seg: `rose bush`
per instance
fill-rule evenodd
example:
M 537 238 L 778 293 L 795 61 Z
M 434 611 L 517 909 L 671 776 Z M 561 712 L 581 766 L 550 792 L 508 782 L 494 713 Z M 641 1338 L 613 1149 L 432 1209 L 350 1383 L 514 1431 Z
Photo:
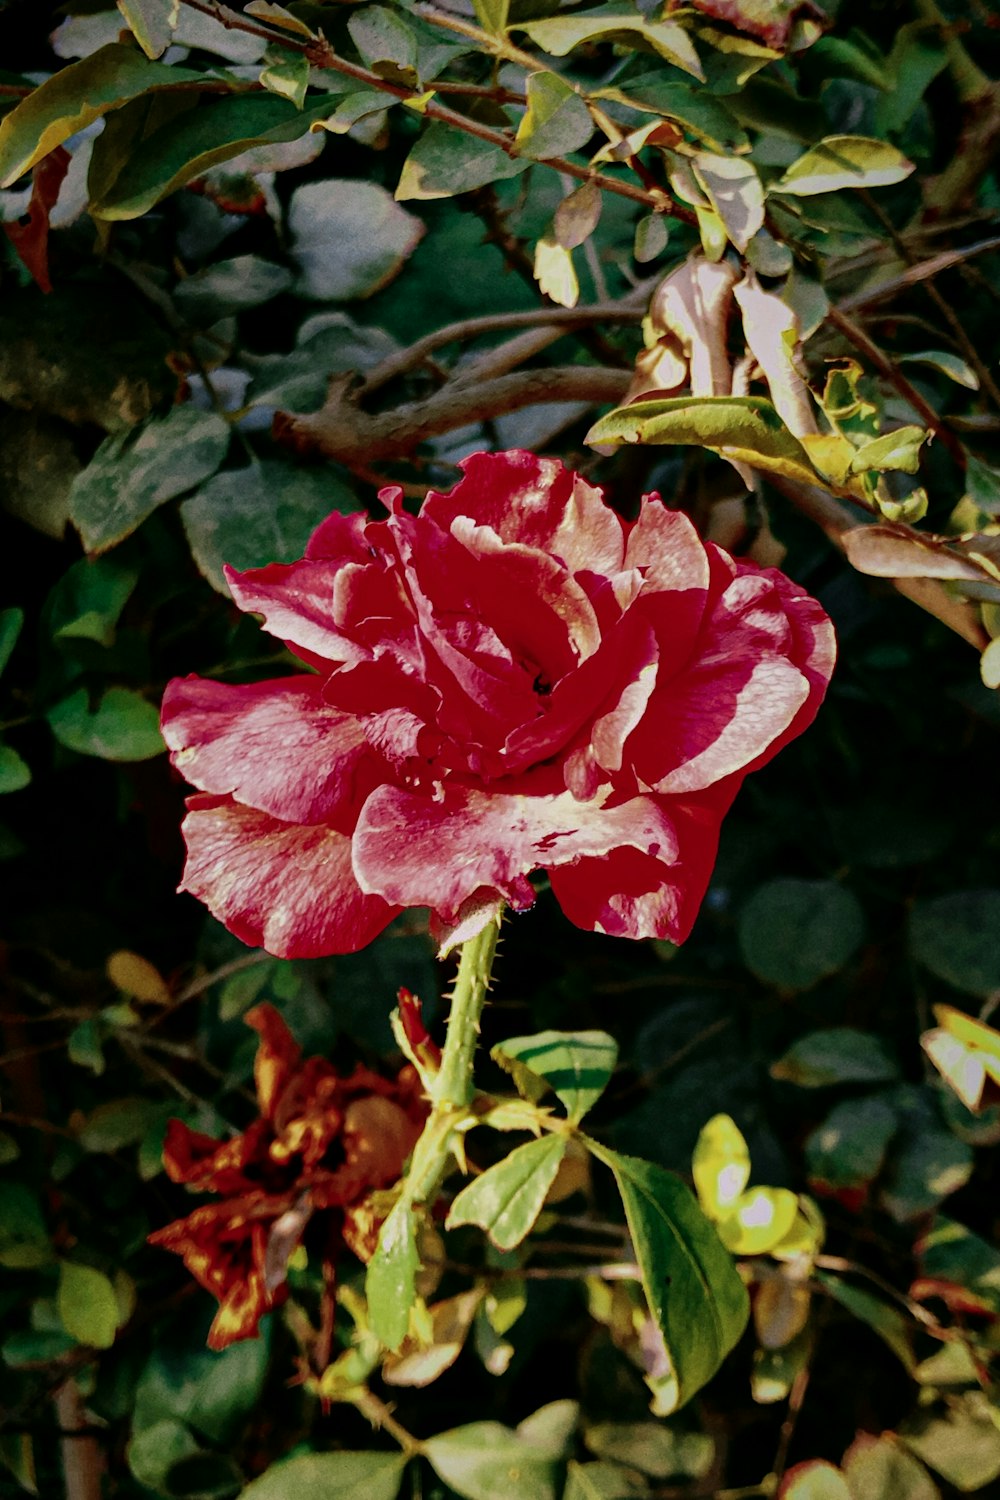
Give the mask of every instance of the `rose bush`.
M 374 1247 L 381 1219 L 371 1206 L 370 1193 L 398 1181 L 427 1113 L 416 1071 L 408 1065 L 391 1081 L 359 1065 L 346 1077 L 320 1056 L 302 1061 L 301 1051 L 277 1010 L 262 1003 L 243 1018 L 260 1036 L 254 1071 L 260 1114 L 244 1133 L 220 1142 L 172 1118 L 164 1145 L 164 1162 L 171 1180 L 219 1197 L 151 1235 L 150 1242 L 181 1255 L 188 1270 L 221 1303 L 207 1340 L 216 1350 L 256 1334 L 262 1315 L 285 1301 L 287 1262 L 293 1250 L 307 1234 L 324 1269 L 324 1283 L 329 1286 L 337 1254 L 344 1244 L 366 1259 Z
M 333 514 L 314 532 L 304 560 L 226 575 L 237 606 L 256 613 L 314 672 L 250 685 L 228 685 L 192 677 L 169 684 L 162 725 L 175 764 L 197 788 L 184 824 L 188 855 L 183 884 L 240 938 L 280 956 L 305 957 L 357 949 L 371 940 L 402 908 L 425 906 L 446 944 L 477 931 L 503 902 L 522 910 L 534 902 L 530 872 L 544 869 L 565 915 L 583 929 L 681 942 L 689 932 L 710 878 L 721 822 L 744 778 L 812 722 L 835 661 L 832 626 L 820 606 L 782 573 L 735 560 L 699 537 L 687 516 L 646 495 L 636 522 L 623 522 L 594 488 L 556 461 L 516 452 L 473 455 L 450 494 L 429 492 L 417 517 L 403 510 L 398 489 L 382 490 L 388 518 Z

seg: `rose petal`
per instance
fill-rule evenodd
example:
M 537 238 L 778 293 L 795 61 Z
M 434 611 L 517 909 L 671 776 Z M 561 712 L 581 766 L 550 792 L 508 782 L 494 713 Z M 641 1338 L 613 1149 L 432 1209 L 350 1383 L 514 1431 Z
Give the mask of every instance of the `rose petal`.
M 768 569 L 766 575 L 784 603 L 791 635 L 788 651 L 789 658 L 801 671 L 809 683 L 809 696 L 784 732 L 773 741 L 762 755 L 747 767 L 747 771 L 757 769 L 770 760 L 787 744 L 801 733 L 812 723 L 821 705 L 835 666 L 837 650 L 835 633 L 832 623 L 819 603 L 792 581 L 776 570 Z M 740 563 L 739 569 L 742 573 L 748 565 Z
M 310 560 L 365 561 L 370 555 L 366 534 L 369 518 L 363 511 L 349 514 L 333 511 L 314 531 L 305 549 L 305 557 Z
M 504 542 L 521 543 L 558 557 L 571 572 L 586 570 L 609 575 L 622 569 L 623 531 L 621 520 L 604 502 L 601 492 L 554 460 L 542 458 L 519 449 L 501 453 L 476 453 L 461 462 L 464 478 L 447 495 L 429 491 L 421 511 L 421 520 L 431 520 L 447 531 L 457 516 L 469 516 L 476 524 L 490 526 Z
M 254 1078 L 261 1116 L 268 1121 L 273 1121 L 279 1100 L 301 1064 L 302 1053 L 283 1018 L 273 1005 L 262 1003 L 252 1008 L 243 1017 L 244 1023 L 256 1031 L 260 1039 L 254 1063 Z
M 363 659 L 368 653 L 346 638 L 334 624 L 333 595 L 336 564 L 326 561 L 302 561 L 289 564 L 270 564 L 265 567 L 239 572 L 227 566 L 223 570 L 233 598 L 241 610 L 263 615 L 263 628 L 283 641 L 300 657 L 313 665 L 328 669 L 333 664 Z
M 626 746 L 639 780 L 661 792 L 681 793 L 699 790 L 771 756 L 814 690 L 808 678 L 785 655 L 793 636 L 783 601 L 766 576 L 748 574 L 734 579 L 719 599 L 694 651 L 691 664 L 655 694 L 646 715 Z
M 195 677 L 172 680 L 163 698 L 162 728 L 176 768 L 204 792 L 233 795 L 238 801 L 288 822 L 316 823 L 333 820 L 346 811 L 349 827 L 353 825 L 353 811 L 378 782 L 378 766 L 359 722 L 323 701 L 321 681 L 313 677 L 301 676 L 246 685 L 223 684 Z
M 561 561 L 536 548 L 517 543 L 505 543 L 491 526 L 474 525 L 467 517 L 457 517 L 451 533 L 477 559 L 478 567 L 470 584 L 473 597 L 519 659 L 536 663 L 551 683 L 595 652 L 600 642 L 600 627 L 591 599 Z
M 458 913 L 469 896 L 492 891 L 519 910 L 531 904 L 535 896 L 525 877 L 536 868 L 550 869 L 585 856 L 601 855 L 624 844 L 669 859 L 677 849 L 672 824 L 657 801 L 641 796 L 614 807 L 580 802 L 567 792 L 539 795 L 446 785 L 440 802 L 396 787 L 382 786 L 367 800 L 354 835 L 354 864 L 361 887 L 402 905 L 426 905 L 448 918 Z
M 584 930 L 637 939 L 660 938 L 679 944 L 686 940 L 694 924 L 714 867 L 721 821 L 743 779 L 736 776 L 699 799 L 662 799 L 676 834 L 675 857 L 653 856 L 634 847 L 621 847 L 600 858 L 589 858 L 551 871 L 552 891 L 568 919 Z
M 181 887 L 202 900 L 222 923 L 241 940 L 283 958 L 305 958 L 356 951 L 373 939 L 397 915 L 397 909 L 359 888 L 351 866 L 351 840 L 343 834 L 325 825 L 300 826 L 282 822 L 267 814 L 220 797 L 198 796 L 191 798 L 183 828 L 189 852 Z
M 211 1191 L 230 1196 L 256 1189 L 259 1185 L 253 1173 L 266 1158 L 269 1132 L 265 1122 L 255 1120 L 243 1134 L 224 1141 L 219 1141 L 191 1129 L 182 1121 L 172 1118 L 168 1123 L 163 1150 L 164 1164 L 171 1180 L 205 1191 Z

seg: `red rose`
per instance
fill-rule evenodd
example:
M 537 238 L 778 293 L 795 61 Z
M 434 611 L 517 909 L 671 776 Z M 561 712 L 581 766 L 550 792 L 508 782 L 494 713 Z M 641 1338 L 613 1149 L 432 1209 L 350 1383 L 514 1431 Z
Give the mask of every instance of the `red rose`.
M 162 725 L 176 765 L 203 793 L 189 802 L 185 886 L 239 937 L 281 956 L 304 957 L 363 947 L 404 907 L 427 906 L 449 942 L 475 932 L 502 901 L 523 910 L 535 900 L 528 874 L 543 868 L 565 913 L 578 926 L 611 934 L 682 941 L 690 931 L 713 867 L 720 824 L 743 779 L 812 722 L 831 674 L 835 649 L 832 627 L 821 607 L 783 574 L 736 561 L 698 536 L 688 518 L 647 495 L 636 523 L 622 522 L 595 489 L 555 461 L 516 451 L 468 458 L 463 479 L 447 496 L 430 491 L 417 518 L 403 511 L 397 489 L 384 490 L 387 520 L 334 514 L 314 533 L 303 561 L 227 575 L 236 604 L 254 613 L 316 672 L 243 687 L 190 678 L 169 684 Z

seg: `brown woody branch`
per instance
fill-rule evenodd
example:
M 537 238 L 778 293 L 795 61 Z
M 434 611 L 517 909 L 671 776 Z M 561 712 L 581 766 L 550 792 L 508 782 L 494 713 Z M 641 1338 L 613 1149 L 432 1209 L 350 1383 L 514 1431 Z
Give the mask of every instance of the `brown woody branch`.
M 489 333 L 508 330 L 543 328 L 561 336 L 568 330 L 594 322 L 641 322 L 645 314 L 645 301 L 655 285 L 654 281 L 640 288 L 643 295 L 643 303 L 627 298 L 620 303 L 595 304 L 573 309 L 540 308 L 504 314 L 486 315 L 457 322 L 433 331 L 411 345 L 389 356 L 368 373 L 364 381 L 364 393 L 368 395 L 399 376 L 416 368 L 435 351 L 451 343 L 464 343 Z
M 331 383 L 325 405 L 311 415 L 276 414 L 275 437 L 302 451 L 320 453 L 349 467 L 407 456 L 421 441 L 535 404 L 578 401 L 594 405 L 621 401 L 631 381 L 631 372 L 595 366 L 566 366 L 508 373 L 473 384 L 454 380 L 430 397 L 377 414 L 366 413 L 361 407 L 353 376 L 337 377 Z

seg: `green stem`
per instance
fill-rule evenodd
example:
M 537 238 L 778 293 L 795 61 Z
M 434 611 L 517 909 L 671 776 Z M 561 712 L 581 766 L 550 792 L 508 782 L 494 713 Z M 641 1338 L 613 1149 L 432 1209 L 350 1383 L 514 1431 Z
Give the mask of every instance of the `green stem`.
M 418 1263 L 416 1208 L 431 1203 L 453 1160 L 462 1160 L 462 1131 L 475 1120 L 470 1110 L 473 1094 L 473 1060 L 479 1032 L 479 1021 L 486 998 L 499 931 L 500 915 L 496 914 L 480 933 L 464 942 L 462 949 L 440 1069 L 431 1090 L 431 1110 L 416 1143 L 398 1200 L 382 1226 L 378 1247 L 368 1266 L 366 1285 L 371 1330 L 390 1349 L 399 1349 L 406 1335 L 415 1294 L 415 1280 Z
M 486 998 L 499 934 L 500 916 L 487 923 L 481 932 L 463 943 L 440 1068 L 433 1095 L 434 1112 L 467 1109 L 473 1097 L 473 1057 L 478 1041 L 480 1019 Z

